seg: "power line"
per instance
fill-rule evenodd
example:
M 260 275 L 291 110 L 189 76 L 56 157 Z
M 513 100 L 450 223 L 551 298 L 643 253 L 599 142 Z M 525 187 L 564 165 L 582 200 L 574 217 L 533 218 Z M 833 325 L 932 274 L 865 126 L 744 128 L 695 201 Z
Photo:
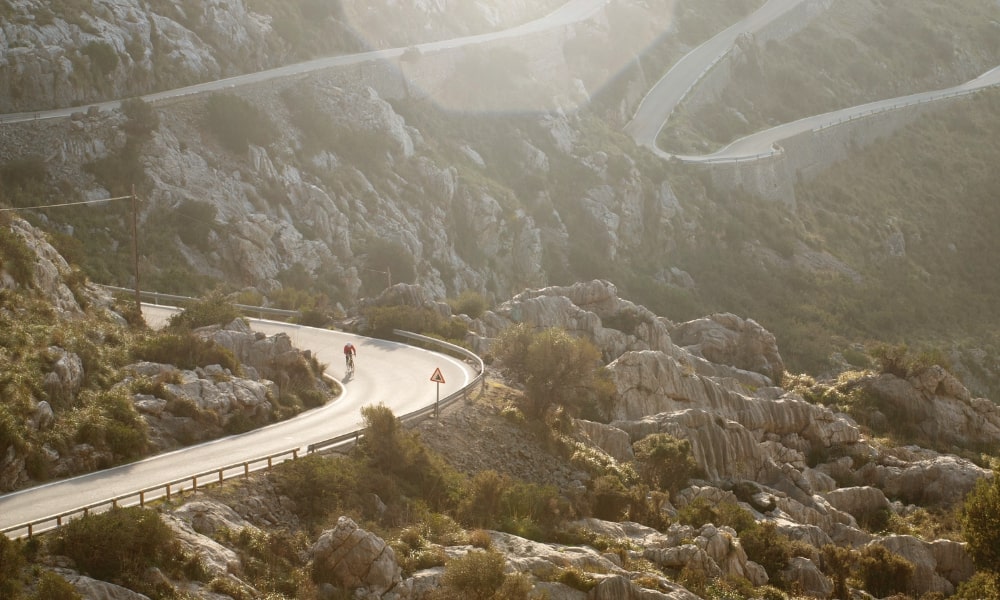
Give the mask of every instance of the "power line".
M 9 212 L 23 210 L 32 210 L 83 205 L 122 200 L 127 200 L 132 199 L 133 196 L 129 195 L 130 196 L 125 196 L 92 200 L 81 201 L 65 203 L 45 205 L 40 205 L 24 207 L 20 207 L 0 208 L 0 212 Z

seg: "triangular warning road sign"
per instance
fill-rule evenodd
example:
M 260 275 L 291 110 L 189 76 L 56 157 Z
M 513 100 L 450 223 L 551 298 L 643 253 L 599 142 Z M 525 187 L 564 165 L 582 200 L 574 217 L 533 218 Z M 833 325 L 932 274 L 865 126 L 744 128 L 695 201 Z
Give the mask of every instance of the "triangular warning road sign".
M 430 379 L 433 383 L 434 382 L 441 384 L 445 383 L 445 380 L 441 371 L 440 368 L 436 368 L 433 374 Z

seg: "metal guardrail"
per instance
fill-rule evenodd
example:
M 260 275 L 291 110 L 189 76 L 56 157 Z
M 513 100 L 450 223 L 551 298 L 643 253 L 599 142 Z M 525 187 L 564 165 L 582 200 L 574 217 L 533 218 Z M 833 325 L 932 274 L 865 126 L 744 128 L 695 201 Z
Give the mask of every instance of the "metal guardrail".
M 197 492 L 200 480 L 211 476 L 213 480 L 201 483 L 202 486 L 217 483 L 240 476 L 248 477 L 250 473 L 263 469 L 268 469 L 287 460 L 296 460 L 301 449 L 295 448 L 278 453 L 202 472 L 154 486 L 123 494 L 58 514 L 3 528 L 0 532 L 9 537 L 32 537 L 59 528 L 70 519 L 115 508 L 133 506 L 145 506 L 146 502 L 163 498 L 170 500 L 173 495 L 188 491 Z M 190 482 L 190 488 L 183 487 Z
M 255 314 L 260 318 L 264 318 L 263 315 L 291 318 L 297 317 L 301 315 L 300 311 L 257 306 L 234 303 L 231 305 L 246 313 Z M 167 306 L 175 306 L 168 303 L 190 303 L 198 301 L 198 298 L 140 290 L 140 296 L 150 299 L 154 305 L 159 305 L 166 300 Z M 135 290 L 121 287 L 98 284 L 103 288 L 113 292 L 134 294 Z
M 431 415 L 437 415 L 441 409 L 460 399 L 466 399 L 476 385 L 485 386 L 485 367 L 481 358 L 473 352 L 459 346 L 434 338 L 401 330 L 394 330 L 393 334 L 398 336 L 427 344 L 438 346 L 452 354 L 471 361 L 476 367 L 478 374 L 474 379 L 459 390 L 433 404 L 398 417 L 398 420 L 405 424 L 419 421 Z M 306 450 L 310 453 L 351 442 L 356 443 L 362 438 L 362 429 L 354 431 L 309 445 Z
M 69 519 L 118 507 L 133 506 L 144 506 L 147 501 L 163 498 L 169 500 L 174 492 L 197 491 L 200 479 L 212 476 L 212 481 L 202 482 L 202 486 L 225 481 L 238 476 L 247 476 L 252 472 L 264 469 L 270 469 L 276 464 L 298 458 L 301 448 L 295 448 L 282 452 L 202 472 L 154 486 L 123 494 L 54 515 L 19 524 L 2 529 L 0 533 L 9 537 L 30 537 L 59 528 Z M 474 353 L 462 347 L 433 338 L 401 330 L 392 330 L 397 336 L 437 346 L 474 364 L 478 373 L 474 379 L 459 390 L 435 403 L 397 418 L 404 423 L 413 423 L 432 415 L 437 415 L 441 409 L 460 399 L 468 398 L 475 385 L 485 385 L 485 368 L 482 359 Z M 306 450 L 310 453 L 338 446 L 352 441 L 357 442 L 362 436 L 362 428 L 352 432 L 309 445 Z M 153 294 L 165 299 L 171 296 L 164 294 Z M 189 481 L 189 490 L 182 489 Z M 125 288 L 116 288 L 128 292 Z

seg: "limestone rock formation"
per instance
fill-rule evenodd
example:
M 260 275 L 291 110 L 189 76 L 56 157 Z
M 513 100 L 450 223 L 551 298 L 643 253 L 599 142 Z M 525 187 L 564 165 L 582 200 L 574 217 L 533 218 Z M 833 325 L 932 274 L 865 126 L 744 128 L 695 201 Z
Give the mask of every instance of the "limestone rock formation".
M 887 419 L 905 415 L 907 422 L 914 423 L 922 435 L 942 443 L 963 447 L 987 445 L 1000 437 L 1000 408 L 995 403 L 982 399 L 975 399 L 961 382 L 939 365 L 932 365 L 905 379 L 888 373 L 864 379 L 859 384 L 880 402 Z
M 271 421 L 273 414 L 272 398 L 277 394 L 273 381 L 242 378 L 220 368 L 198 368 L 194 370 L 180 370 L 172 365 L 143 362 L 129 366 L 134 376 L 162 382 L 162 398 L 148 394 L 136 394 L 132 401 L 150 428 L 150 439 L 158 449 L 163 450 L 220 436 L 230 422 L 237 420 L 241 423 L 261 425 Z M 118 385 L 128 385 L 133 379 L 127 379 Z
M 778 352 L 776 341 L 773 335 L 751 319 L 745 320 L 732 314 L 716 314 L 679 325 L 671 331 L 675 343 L 695 355 L 714 363 L 732 366 L 744 370 L 756 372 L 766 376 L 773 382 L 780 382 L 784 369 L 784 364 Z
M 317 583 L 329 583 L 352 590 L 364 588 L 378 596 L 390 590 L 402 580 L 401 571 L 394 552 L 384 541 L 373 534 L 362 529 L 348 517 L 340 517 L 335 528 L 324 532 L 314 544 L 310 552 L 314 576 Z

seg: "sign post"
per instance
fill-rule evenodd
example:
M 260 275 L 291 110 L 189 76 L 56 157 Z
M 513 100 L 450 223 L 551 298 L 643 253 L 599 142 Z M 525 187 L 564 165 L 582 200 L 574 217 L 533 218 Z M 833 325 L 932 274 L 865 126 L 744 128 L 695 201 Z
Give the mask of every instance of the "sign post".
M 437 395 L 435 405 L 435 418 L 439 418 L 440 387 L 440 384 L 445 383 L 445 380 L 441 372 L 440 368 L 436 368 L 430 379 L 433 383 L 434 381 L 437 385 Z

